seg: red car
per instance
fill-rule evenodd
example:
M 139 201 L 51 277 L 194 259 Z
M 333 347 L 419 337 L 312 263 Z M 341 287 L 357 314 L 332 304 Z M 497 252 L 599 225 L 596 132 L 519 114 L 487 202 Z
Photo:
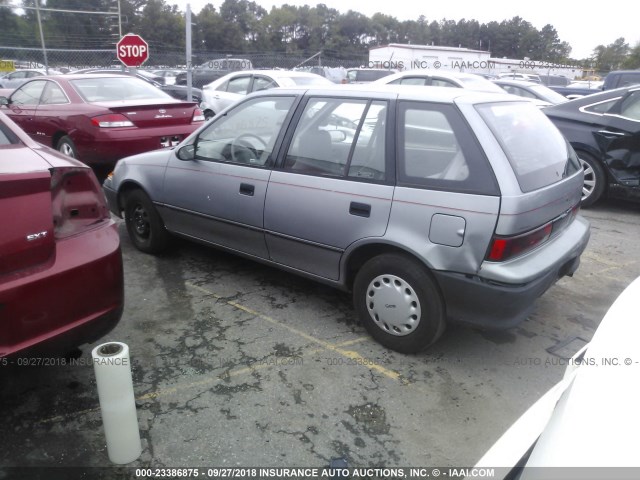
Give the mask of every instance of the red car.
M 94 173 L 88 166 L 33 141 L 0 111 L 0 366 L 7 363 L 2 357 L 52 353 L 65 354 L 81 344 L 95 341 L 112 329 L 121 318 L 124 303 L 123 270 L 118 231 L 110 216 L 103 193 Z
M 122 75 L 102 74 L 79 75 L 43 76 L 24 83 L 9 96 L 0 98 L 3 111 L 23 129 L 34 140 L 80 160 L 102 173 L 110 171 L 118 160 L 124 157 L 152 150 L 174 146 L 200 126 L 205 118 L 195 103 L 176 100 L 150 84 L 139 79 Z

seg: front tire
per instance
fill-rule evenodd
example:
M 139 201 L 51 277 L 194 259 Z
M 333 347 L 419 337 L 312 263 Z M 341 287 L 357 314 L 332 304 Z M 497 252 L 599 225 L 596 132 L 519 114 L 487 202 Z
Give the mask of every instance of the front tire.
M 445 324 L 445 308 L 439 289 L 426 268 L 416 260 L 401 254 L 383 254 L 369 260 L 359 271 L 354 282 L 354 306 L 361 321 L 371 336 L 384 346 L 402 353 L 416 353 L 434 343 L 444 332 Z
M 597 159 L 588 153 L 580 151 L 576 153 L 584 170 L 584 183 L 582 191 L 581 206 L 587 207 L 593 204 L 601 197 L 605 190 L 606 184 L 606 175 L 603 168 Z
M 156 254 L 166 250 L 170 243 L 171 238 L 169 232 L 167 231 L 161 218 L 147 194 L 141 190 L 134 190 L 126 195 L 124 208 L 126 225 L 129 236 L 132 242 L 137 249 L 146 253 Z

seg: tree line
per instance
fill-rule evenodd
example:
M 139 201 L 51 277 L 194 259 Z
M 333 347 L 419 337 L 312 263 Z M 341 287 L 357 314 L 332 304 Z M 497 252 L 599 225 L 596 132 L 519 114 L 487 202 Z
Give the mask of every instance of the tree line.
M 517 15 L 509 20 L 481 23 L 475 20 L 428 20 L 424 14 L 413 20 L 401 21 L 390 15 L 377 13 L 370 17 L 352 10 L 342 13 L 323 4 L 299 6 L 281 5 L 268 11 L 254 1 L 244 0 L 224 0 L 219 9 L 208 3 L 198 14 L 193 14 L 193 52 L 213 52 L 235 54 L 269 52 L 282 52 L 288 54 L 311 54 L 322 50 L 324 55 L 344 58 L 366 55 L 370 47 L 395 43 L 460 47 L 490 51 L 492 56 L 560 63 L 574 63 L 599 71 L 640 67 L 640 43 L 632 48 L 622 37 L 608 46 L 598 45 L 588 59 L 571 58 L 571 46 L 560 38 L 555 28 L 550 23 L 539 29 Z M 120 0 L 123 33 L 134 32 L 143 36 L 154 50 L 185 51 L 185 14 L 178 7 L 163 0 Z M 118 37 L 118 16 L 93 15 L 40 11 L 47 48 L 112 48 Z M 40 47 L 35 11 L 31 9 L 20 10 L 0 6 L 0 46 Z M 75 10 L 117 11 L 118 0 L 41 0 L 41 7 Z M 23 7 L 33 7 L 36 0 L 22 0 Z M 16 4 L 6 0 L 0 0 L 0 5 Z

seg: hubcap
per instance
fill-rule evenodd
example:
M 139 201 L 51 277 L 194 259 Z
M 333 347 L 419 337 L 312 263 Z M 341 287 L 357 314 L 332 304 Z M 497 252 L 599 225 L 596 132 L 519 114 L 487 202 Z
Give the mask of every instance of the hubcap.
M 595 172 L 591 165 L 580 158 L 580 162 L 584 170 L 584 183 L 582 191 L 582 202 L 586 199 L 592 194 L 595 189 L 596 185 L 596 181 Z
M 380 275 L 371 281 L 367 289 L 366 300 L 369 313 L 375 324 L 387 333 L 397 336 L 404 336 L 413 332 L 418 326 L 421 316 L 421 306 L 417 295 L 411 286 L 401 278 L 394 275 Z
M 135 231 L 138 236 L 145 238 L 148 238 L 150 229 L 149 226 L 148 215 L 145 209 L 141 205 L 137 205 L 133 211 L 132 218 L 132 223 Z
M 65 143 L 63 143 L 60 147 L 60 152 L 67 156 L 75 158 L 73 150 L 69 144 Z

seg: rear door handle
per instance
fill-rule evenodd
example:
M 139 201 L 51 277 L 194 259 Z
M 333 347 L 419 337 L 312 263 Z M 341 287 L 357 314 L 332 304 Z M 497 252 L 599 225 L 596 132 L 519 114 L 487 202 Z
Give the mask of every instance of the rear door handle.
M 351 202 L 349 212 L 351 215 L 363 217 L 370 217 L 371 209 L 371 205 L 355 202 Z
M 241 193 L 239 194 L 250 196 L 254 196 L 255 188 L 255 186 L 250 184 L 242 183 L 241 183 L 239 192 Z

